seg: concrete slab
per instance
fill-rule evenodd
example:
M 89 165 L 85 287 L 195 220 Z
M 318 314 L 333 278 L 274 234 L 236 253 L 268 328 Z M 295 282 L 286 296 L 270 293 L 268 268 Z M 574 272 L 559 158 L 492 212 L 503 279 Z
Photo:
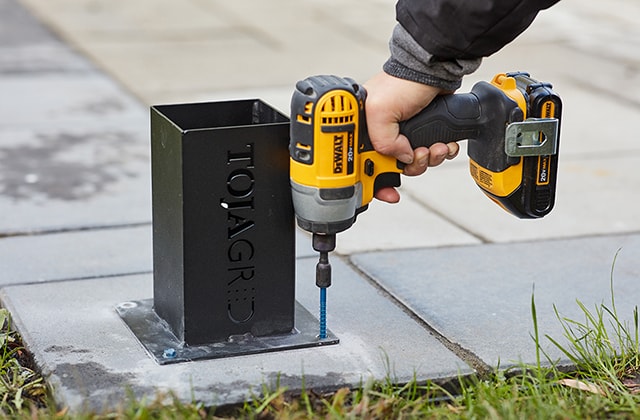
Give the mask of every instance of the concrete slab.
M 0 285 L 21 284 L 61 280 L 95 278 L 136 273 L 150 273 L 152 268 L 151 225 L 147 224 L 134 227 L 65 232 L 54 234 L 0 238 L 0 265 L 2 269 L 0 276 Z
M 30 75 L 46 73 L 77 72 L 85 72 L 91 69 L 85 60 L 76 54 L 56 38 L 52 34 L 48 29 L 38 23 L 34 17 L 25 9 L 16 5 L 14 1 L 0 0 L 0 16 L 2 16 L 2 25 L 0 25 L 0 74 L 5 75 L 26 74 Z M 7 99 L 6 95 L 1 99 Z
M 153 104 L 170 95 L 182 92 L 215 92 L 219 90 L 261 88 L 265 86 L 289 84 L 294 87 L 295 82 L 311 74 L 333 73 L 350 75 L 364 81 L 378 70 L 384 60 L 385 53 L 373 54 L 358 54 L 354 57 L 353 51 L 363 51 L 353 44 L 347 49 L 340 44 L 349 41 L 318 28 L 316 30 L 327 35 L 329 46 L 318 50 L 306 46 L 292 54 L 289 49 L 272 48 L 263 45 L 252 37 L 240 36 L 233 43 L 224 38 L 177 43 L 152 41 L 136 43 L 127 41 L 90 46 L 90 50 L 99 64 L 109 72 L 117 75 L 125 85 L 136 85 L 135 93 L 146 103 Z M 149 68 L 154 69 L 154 77 L 148 77 Z M 269 63 L 267 71 L 263 63 Z M 367 63 L 367 67 L 361 67 L 363 62 Z
M 167 0 L 159 0 L 154 2 L 142 1 L 131 4 L 103 1 L 99 1 L 89 4 L 79 4 L 65 0 L 55 0 L 47 4 L 33 4 L 23 0 L 36 14 L 44 18 L 52 14 L 56 14 L 56 21 L 66 28 L 72 28 L 80 33 L 83 38 L 98 40 L 113 36 L 116 32 L 133 39 L 139 36 L 149 36 L 158 32 L 170 33 L 174 36 L 185 37 L 189 34 L 202 33 L 203 28 L 225 28 L 229 27 L 224 15 L 217 15 L 210 13 L 203 13 L 203 7 L 192 1 L 187 1 L 180 4 Z M 61 31 L 66 34 L 70 32 Z
M 531 311 L 532 294 L 535 298 L 540 336 L 548 335 L 566 345 L 560 323 L 554 313 L 553 304 L 562 316 L 585 323 L 585 317 L 575 302 L 578 300 L 595 313 L 596 306 L 603 304 L 612 309 L 610 287 L 611 272 L 617 250 L 621 248 L 613 272 L 616 308 L 620 319 L 633 327 L 633 311 L 640 299 L 640 291 L 637 286 L 640 270 L 637 255 L 640 250 L 640 234 L 617 236 L 462 247 L 369 253 L 352 256 L 351 261 L 438 332 L 473 353 L 492 366 L 507 367 L 520 361 L 535 364 L 535 345 L 531 336 L 534 332 Z M 543 337 L 542 346 L 552 359 L 565 359 L 559 350 Z
M 356 2 L 334 2 L 333 8 L 324 2 L 295 2 L 283 0 L 265 5 L 193 0 L 183 4 L 160 7 L 153 1 L 143 1 L 132 7 L 113 6 L 108 2 L 97 2 L 94 7 L 79 7 L 65 0 L 57 1 L 44 5 L 26 0 L 28 5 L 104 68 L 128 86 L 137 86 L 133 91 L 148 104 L 157 104 L 169 95 L 184 91 L 205 92 L 290 84 L 313 73 L 338 73 L 364 79 L 379 70 L 387 54 L 387 38 L 394 24 L 393 3 L 388 1 L 371 2 L 365 10 Z M 163 11 L 145 14 L 144 9 Z M 327 11 L 338 9 L 342 11 L 338 15 Z M 148 75 L 153 68 L 153 76 Z
M 148 110 L 137 102 L 119 86 L 58 40 L 19 6 L 1 2 L 0 6 L 7 12 L 3 17 L 3 29 L 10 32 L 0 44 L 0 89 L 3 93 L 0 103 L 0 145 L 0 212 L 3 216 L 0 222 L 0 236 L 80 228 L 147 223 L 151 220 Z M 5 19 L 12 20 L 5 29 Z
M 0 233 L 7 235 L 45 231 L 68 230 L 74 228 L 80 228 L 148 223 L 151 219 L 151 196 L 148 127 L 123 123 L 119 126 L 104 127 L 97 124 L 93 128 L 90 122 L 85 120 L 86 124 L 62 126 L 58 124 L 32 126 L 28 128 L 0 126 L 0 136 L 2 143 L 0 150 L 0 212 L 3 216 L 0 222 Z
M 3 77 L 0 81 L 0 87 L 8 99 L 0 101 L 0 111 L 4 116 L 1 126 L 50 127 L 55 126 L 71 129 L 77 126 L 90 125 L 98 130 L 107 126 L 118 127 L 135 123 L 143 129 L 148 128 L 148 110 L 142 106 L 105 75 L 96 71 L 79 73 L 74 72 L 58 74 L 19 74 Z
M 63 48 L 55 44 L 42 43 L 41 44 L 26 46 L 4 46 L 0 45 L 0 72 L 3 76 L 20 74 L 25 75 L 65 73 L 65 74 L 78 73 L 84 73 L 93 70 L 85 60 L 80 60 L 76 54 L 67 48 Z M 7 97 L 3 97 L 4 100 L 8 101 Z
M 0 15 L 3 19 L 3 24 L 0 28 L 0 46 L 30 45 L 35 43 L 50 42 L 51 34 L 42 26 L 34 26 L 35 20 L 29 12 L 23 8 L 15 5 L 11 0 L 0 0 Z
M 328 326 L 340 339 L 339 345 L 159 366 L 145 352 L 115 312 L 115 306 L 125 301 L 146 299 L 152 296 L 152 275 L 129 276 L 5 287 L 0 294 L 2 304 L 12 312 L 15 324 L 54 390 L 56 401 L 76 411 L 85 408 L 97 410 L 116 407 L 130 390 L 137 396 L 172 390 L 184 401 L 198 400 L 210 405 L 242 402 L 253 394 L 260 394 L 263 385 L 271 386 L 278 382 L 292 390 L 300 390 L 303 385 L 315 389 L 334 389 L 343 385 L 358 385 L 372 378 L 382 379 L 389 377 L 398 382 L 411 380 L 415 374 L 418 379 L 443 379 L 471 373 L 471 369 L 459 358 L 448 350 L 417 322 L 344 263 L 337 259 L 333 262 L 335 281 L 329 292 Z M 297 260 L 298 300 L 314 314 L 317 310 L 318 291 L 314 281 L 315 258 Z
M 95 2 L 92 7 L 84 7 L 68 0 L 45 1 L 23 0 L 28 6 L 108 69 L 148 103 L 163 103 L 163 97 L 195 94 L 199 91 L 227 90 L 233 87 L 261 89 L 267 86 L 291 84 L 298 78 L 317 73 L 342 73 L 363 80 L 379 69 L 387 54 L 386 44 L 394 22 L 393 1 L 385 0 L 370 2 L 364 9 L 358 1 L 309 1 L 304 3 L 281 0 L 264 4 L 193 0 L 177 6 L 163 3 L 164 7 L 158 7 L 149 0 L 126 6 L 111 4 L 105 1 Z M 615 0 L 615 6 L 604 6 L 598 1 L 563 2 L 540 14 L 532 26 L 514 42 L 487 60 L 478 72 L 469 79 L 490 77 L 497 71 L 527 69 L 542 76 L 546 72 L 548 80 L 558 80 L 558 72 L 580 83 L 585 89 L 604 88 L 615 95 L 631 100 L 638 97 L 636 86 L 640 76 L 637 66 L 640 49 L 640 33 L 629 17 L 637 15 L 639 5 L 622 0 Z M 154 73 L 159 90 L 152 87 L 149 74 L 134 70 L 139 58 L 127 50 L 130 41 L 147 42 L 144 53 L 152 57 L 172 56 L 171 50 L 182 56 L 185 48 L 197 54 L 198 49 L 210 57 L 211 51 L 203 44 L 199 47 L 192 43 L 217 40 L 229 40 L 228 49 L 219 49 L 222 67 L 214 71 L 222 77 L 193 77 L 188 81 L 177 82 L 167 79 L 171 73 Z M 242 66 L 226 67 L 225 62 L 248 55 L 260 56 L 265 49 L 273 53 L 269 66 L 261 66 L 259 77 L 247 78 Z M 611 80 L 630 80 L 624 90 Z M 214 79 L 227 84 L 211 86 Z M 192 57 L 191 63 L 202 62 L 202 58 Z M 243 82 L 242 86 L 230 82 L 230 78 Z M 338 9 L 342 12 L 337 15 L 326 10 Z M 349 54 L 345 57 L 338 55 L 346 49 Z M 332 54 L 332 59 L 326 60 L 325 52 Z M 148 62 L 141 61 L 142 68 L 148 68 Z M 256 41 L 250 44 L 243 43 L 242 39 Z M 243 35 L 229 38 L 229 34 Z
M 561 158 L 557 186 L 557 200 L 554 210 L 543 219 L 531 220 L 520 220 L 505 212 L 488 199 L 473 182 L 466 167 L 448 165 L 432 170 L 425 176 L 418 178 L 404 178 L 403 183 L 403 192 L 432 209 L 452 223 L 487 242 L 507 242 L 615 233 L 640 231 L 640 220 L 637 216 L 637 202 L 632 192 L 640 189 L 640 177 L 635 169 L 640 162 L 640 155 L 628 152 L 616 157 L 606 155 L 581 159 Z
M 75 279 L 84 279 L 119 276 L 131 274 L 152 272 L 152 227 L 149 222 L 137 226 L 117 227 L 83 230 L 73 230 L 41 235 L 31 235 L 0 238 L 0 286 Z M 311 236 L 298 229 L 296 235 L 296 254 L 297 258 L 310 257 L 317 258 L 318 254 L 311 248 Z
M 480 244 L 480 240 L 432 211 L 417 200 L 406 194 L 398 204 L 389 204 L 374 200 L 367 211 L 359 215 L 355 224 L 348 230 L 338 234 L 336 252 L 343 254 L 348 254 L 379 250 L 403 249 L 442 246 Z

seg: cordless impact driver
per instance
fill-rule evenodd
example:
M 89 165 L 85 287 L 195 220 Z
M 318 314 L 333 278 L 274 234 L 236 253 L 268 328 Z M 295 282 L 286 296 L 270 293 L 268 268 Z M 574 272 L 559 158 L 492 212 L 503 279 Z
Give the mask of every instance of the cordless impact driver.
M 537 81 L 526 72 L 497 74 L 491 82 L 479 82 L 467 93 L 438 96 L 419 114 L 400 124 L 400 132 L 408 138 L 413 148 L 467 139 L 471 176 L 486 195 L 506 211 L 520 218 L 531 219 L 544 217 L 554 207 L 562 101 L 550 84 Z M 394 158 L 376 152 L 369 139 L 365 117 L 366 90 L 352 79 L 333 76 L 312 76 L 297 83 L 291 102 L 290 175 L 294 208 L 298 225 L 312 234 L 313 249 L 321 254 L 316 269 L 316 283 L 320 290 L 320 338 L 326 338 L 326 290 L 331 284 L 331 268 L 327 255 L 335 249 L 336 234 L 350 228 L 359 214 L 366 210 L 376 191 L 383 187 L 399 186 L 403 165 Z

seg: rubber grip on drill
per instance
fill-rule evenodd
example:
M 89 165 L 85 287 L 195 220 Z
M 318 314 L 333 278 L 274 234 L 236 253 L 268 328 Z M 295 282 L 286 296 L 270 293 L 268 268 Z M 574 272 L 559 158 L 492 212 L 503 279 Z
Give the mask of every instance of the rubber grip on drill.
M 428 147 L 439 142 L 446 143 L 478 137 L 482 124 L 482 119 L 480 103 L 478 98 L 473 92 L 468 93 L 437 96 L 425 109 L 410 119 L 400 123 L 400 132 L 406 136 L 414 149 L 421 146 Z

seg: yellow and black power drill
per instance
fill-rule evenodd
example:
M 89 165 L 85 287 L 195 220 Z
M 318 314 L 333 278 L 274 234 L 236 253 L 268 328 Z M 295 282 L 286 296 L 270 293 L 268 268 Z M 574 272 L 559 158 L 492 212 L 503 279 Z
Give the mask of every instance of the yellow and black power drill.
M 540 218 L 549 213 L 554 205 L 562 102 L 550 84 L 537 81 L 526 72 L 497 74 L 491 82 L 478 82 L 469 93 L 438 96 L 417 116 L 400 124 L 400 132 L 406 135 L 413 147 L 429 146 L 435 143 L 467 140 L 471 176 L 486 195 L 504 209 L 519 218 Z M 297 83 L 291 102 L 290 175 L 294 207 L 298 226 L 312 233 L 313 248 L 321 254 L 316 269 L 316 283 L 320 290 L 320 338 L 326 338 L 326 288 L 331 285 L 331 268 L 327 255 L 335 249 L 336 234 L 351 227 L 358 215 L 365 210 L 379 188 L 399 185 L 403 166 L 395 158 L 375 152 L 368 136 L 364 109 L 366 90 L 352 79 L 333 76 L 312 76 Z

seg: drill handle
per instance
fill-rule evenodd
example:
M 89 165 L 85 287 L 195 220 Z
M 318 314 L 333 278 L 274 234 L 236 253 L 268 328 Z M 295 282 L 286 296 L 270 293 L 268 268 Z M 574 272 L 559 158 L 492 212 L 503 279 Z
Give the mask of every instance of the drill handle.
M 428 147 L 439 142 L 447 143 L 472 138 L 478 137 L 484 121 L 478 97 L 472 92 L 468 93 L 437 96 L 428 106 L 415 116 L 408 120 L 400 123 L 400 132 L 406 136 L 414 149 L 421 146 Z

